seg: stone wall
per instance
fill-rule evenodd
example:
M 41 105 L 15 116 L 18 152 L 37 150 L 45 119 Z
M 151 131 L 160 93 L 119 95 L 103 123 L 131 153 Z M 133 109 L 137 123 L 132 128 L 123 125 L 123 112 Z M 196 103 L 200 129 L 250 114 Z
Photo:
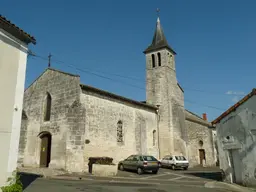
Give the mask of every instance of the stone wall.
M 52 135 L 51 156 L 50 167 L 68 169 L 66 162 L 72 161 L 76 158 L 77 163 L 82 162 L 82 156 L 77 156 L 83 145 L 79 136 L 84 133 L 82 124 L 84 123 L 80 115 L 85 113 L 77 107 L 72 106 L 76 100 L 79 103 L 81 89 L 80 88 L 80 80 L 79 76 L 68 74 L 51 69 L 47 69 L 24 93 L 24 101 L 23 108 L 27 116 L 27 120 L 22 119 L 22 129 L 21 133 L 22 139 L 19 148 L 19 162 L 24 164 L 24 166 L 31 166 L 38 167 L 40 162 L 40 151 L 41 141 L 39 137 L 39 134 L 44 131 L 48 132 Z M 47 94 L 50 94 L 52 100 L 51 105 L 51 110 L 50 121 L 44 121 L 43 117 L 45 100 Z M 72 160 L 68 159 L 72 156 Z M 22 144 L 23 141 L 27 143 Z
M 27 141 L 27 130 L 28 118 L 24 110 L 22 112 L 22 117 L 20 133 L 19 147 L 18 158 L 18 166 L 23 166 L 24 154 L 25 149 Z
M 153 155 L 158 158 L 157 145 L 153 147 L 153 131 L 157 129 L 156 113 L 151 108 L 151 110 L 138 106 L 94 92 L 84 88 L 81 97 L 81 102 L 86 110 L 86 125 L 85 138 L 88 142 L 84 144 L 84 152 L 85 168 L 86 170 L 88 159 L 89 157 L 100 156 L 105 156 L 112 157 L 114 163 L 115 163 L 133 154 L 141 153 Z M 119 120 L 122 122 L 123 142 L 117 142 L 117 129 Z
M 80 103 L 80 99 L 76 99 L 69 107 L 66 116 L 68 127 L 66 138 L 67 139 L 66 144 L 66 170 L 79 172 L 84 165 L 83 155 L 85 138 L 84 137 L 85 133 L 86 115 L 86 110 L 82 104 Z
M 199 149 L 204 149 L 205 151 L 205 166 L 215 166 L 216 162 L 215 159 L 216 159 L 214 150 L 214 146 L 212 132 L 208 127 L 207 125 L 207 121 L 206 120 L 204 125 L 203 122 L 204 120 L 188 111 L 186 111 L 186 117 L 187 117 L 186 121 L 186 125 L 188 141 L 187 143 L 188 157 L 191 168 L 192 167 L 199 165 L 200 165 L 199 153 Z M 195 121 L 192 121 L 192 117 L 195 120 Z M 199 122 L 195 122 L 196 120 Z
M 185 124 L 185 118 L 184 99 L 184 94 L 183 92 L 178 85 L 177 83 L 176 86 L 173 87 L 176 89 L 172 90 L 175 92 L 172 95 L 171 99 L 172 107 L 172 113 L 173 137 L 173 154 L 182 155 L 187 156 L 187 152 L 186 147 L 187 136 Z
M 178 86 L 177 83 L 175 67 L 175 55 L 166 49 L 162 49 L 157 51 L 153 51 L 150 53 L 146 54 L 146 73 L 147 103 L 155 105 L 160 105 L 159 110 L 159 120 L 160 154 L 161 158 L 165 156 L 173 153 L 186 155 L 186 144 L 184 140 L 185 121 L 184 108 L 184 102 L 183 93 Z M 157 55 L 157 53 L 161 53 L 161 66 L 156 65 L 153 69 L 152 65 L 152 59 L 151 55 L 153 54 Z M 158 63 L 158 60 L 155 61 Z

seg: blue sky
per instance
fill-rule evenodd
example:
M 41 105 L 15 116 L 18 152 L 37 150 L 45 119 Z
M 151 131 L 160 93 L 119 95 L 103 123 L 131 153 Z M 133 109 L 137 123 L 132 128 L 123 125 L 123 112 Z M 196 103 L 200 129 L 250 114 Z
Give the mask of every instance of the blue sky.
M 156 23 L 156 8 L 160 8 L 160 18 L 166 36 L 170 45 L 177 53 L 176 59 L 177 77 L 179 82 L 185 91 L 185 102 L 186 108 L 200 115 L 206 111 L 209 120 L 213 120 L 240 98 L 230 93 L 249 93 L 255 85 L 255 64 L 256 26 L 255 22 L 256 14 L 256 0 L 243 1 L 233 0 L 217 0 L 213 1 L 197 0 L 164 0 L 158 1 L 154 0 L 140 1 L 136 0 L 122 1 L 118 0 L 70 1 L 53 1 L 47 0 L 34 2 L 30 0 L 17 1 L 11 0 L 1 0 L 1 14 L 5 16 L 27 32 L 35 36 L 38 44 L 29 48 L 36 54 L 46 58 L 50 51 L 55 61 L 63 61 L 63 63 L 52 62 L 52 67 L 72 73 L 80 74 L 82 83 L 90 85 L 137 100 L 145 100 L 145 59 L 143 50 L 151 43 Z M 47 61 L 37 58 L 28 58 L 26 87 L 47 68 Z M 71 65 L 84 70 L 88 70 L 101 76 L 97 76 L 90 73 L 80 71 L 67 65 Z M 125 82 L 118 84 L 118 80 Z M 119 76 L 130 77 L 125 78 Z

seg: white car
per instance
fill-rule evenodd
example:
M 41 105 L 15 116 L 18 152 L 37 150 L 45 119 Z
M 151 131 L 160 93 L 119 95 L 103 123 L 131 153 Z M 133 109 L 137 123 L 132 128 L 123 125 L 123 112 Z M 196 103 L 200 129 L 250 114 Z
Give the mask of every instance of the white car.
M 165 156 L 161 161 L 161 167 L 166 168 L 172 168 L 174 170 L 178 168 L 183 168 L 181 169 L 187 170 L 189 166 L 189 162 L 184 156 L 168 155 L 169 156 Z

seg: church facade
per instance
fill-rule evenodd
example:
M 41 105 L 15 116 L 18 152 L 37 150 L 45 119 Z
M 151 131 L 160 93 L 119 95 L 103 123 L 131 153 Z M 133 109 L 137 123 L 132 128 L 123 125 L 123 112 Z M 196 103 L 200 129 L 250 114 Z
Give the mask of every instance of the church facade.
M 209 166 L 215 165 L 216 157 L 212 131 L 208 128 L 211 124 L 205 119 L 192 113 L 184 108 L 184 91 L 177 82 L 175 64 L 175 52 L 168 44 L 158 18 L 155 32 L 152 43 L 144 52 L 146 59 L 146 102 L 141 102 L 130 99 L 80 83 L 80 76 L 63 72 L 52 68 L 47 69 L 24 91 L 24 99 L 18 163 L 23 166 L 44 167 L 51 167 L 75 172 L 80 171 L 87 171 L 87 165 L 89 157 L 102 156 L 112 157 L 116 163 L 132 154 L 146 154 L 153 155 L 159 159 L 171 154 L 186 156 L 190 162 L 190 167 L 202 164 Z

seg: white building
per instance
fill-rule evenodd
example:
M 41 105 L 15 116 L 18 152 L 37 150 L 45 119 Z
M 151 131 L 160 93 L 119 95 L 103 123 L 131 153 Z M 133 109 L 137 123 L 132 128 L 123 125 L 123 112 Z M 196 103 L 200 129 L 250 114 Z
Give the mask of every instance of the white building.
M 219 160 L 220 164 L 220 168 L 223 171 L 224 181 L 231 183 L 235 183 L 240 184 L 247 186 L 256 186 L 256 96 L 256 89 L 253 89 L 252 92 L 247 95 L 237 103 L 231 107 L 219 117 L 211 123 L 216 124 L 217 136 L 217 140 Z
M 25 73 L 27 60 L 28 44 L 31 43 L 35 44 L 36 40 L 31 36 L 13 24 L 4 17 L 0 15 L 0 88 L 1 92 L 0 97 L 0 113 L 1 117 L 0 124 L 0 149 L 1 153 L 0 164 L 0 186 L 6 185 L 6 180 L 10 175 L 17 167 L 18 147 L 19 143 L 20 131 L 22 109 L 25 78 Z

